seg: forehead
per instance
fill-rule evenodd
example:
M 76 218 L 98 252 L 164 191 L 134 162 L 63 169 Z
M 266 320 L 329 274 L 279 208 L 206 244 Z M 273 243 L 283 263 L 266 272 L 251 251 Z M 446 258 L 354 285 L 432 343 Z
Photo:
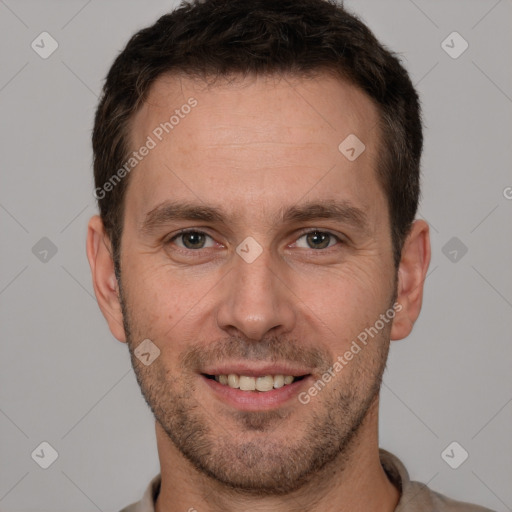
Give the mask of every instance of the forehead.
M 151 139 L 155 147 L 140 161 L 131 176 L 125 202 L 141 215 L 169 198 L 191 199 L 228 209 L 231 205 L 238 218 L 252 204 L 252 215 L 261 216 L 277 207 L 282 208 L 284 199 L 294 203 L 302 198 L 335 199 L 338 194 L 369 209 L 377 208 L 382 195 L 378 189 L 375 168 L 378 161 L 378 112 L 372 101 L 358 88 L 326 74 L 307 79 L 288 76 L 249 77 L 218 81 L 209 84 L 197 79 L 165 75 L 155 81 L 144 103 L 131 121 L 130 145 L 135 150 Z M 338 147 L 345 139 L 358 151 L 364 143 L 364 152 L 352 162 Z
M 358 88 L 327 73 L 320 73 L 309 79 L 288 75 L 249 76 L 244 78 L 239 76 L 222 77 L 207 83 L 203 80 L 184 76 L 163 75 L 152 84 L 145 101 L 132 120 L 132 141 L 136 143 L 161 123 L 169 120 L 176 112 L 180 118 L 180 131 L 176 123 L 172 130 L 173 140 L 178 131 L 188 136 L 193 130 L 195 138 L 188 143 L 238 143 L 277 142 L 299 135 L 298 143 L 304 134 L 311 143 L 313 131 L 322 138 L 327 130 L 338 136 L 348 130 L 357 131 L 361 138 L 368 139 L 369 132 L 373 132 L 378 117 L 376 107 L 368 96 Z M 194 123 L 194 115 L 185 123 L 182 113 L 178 112 L 192 98 L 196 99 L 198 108 L 194 108 L 194 113 L 201 112 L 200 123 Z M 233 140 L 233 127 L 237 128 L 237 139 Z M 207 120 L 212 121 L 206 126 L 202 123 Z M 216 137 L 212 142 L 210 135 Z

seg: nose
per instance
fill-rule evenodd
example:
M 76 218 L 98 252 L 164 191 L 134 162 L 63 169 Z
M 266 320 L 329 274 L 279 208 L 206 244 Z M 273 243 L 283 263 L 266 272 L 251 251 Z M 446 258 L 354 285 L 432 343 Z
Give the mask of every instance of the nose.
M 293 331 L 296 319 L 295 309 L 293 305 L 293 294 L 289 288 L 285 273 L 279 272 L 277 264 L 272 265 L 272 256 L 267 248 L 257 259 L 249 263 L 235 253 L 233 267 L 225 277 L 222 284 L 223 293 L 217 314 L 217 325 L 230 335 L 243 337 L 257 341 L 262 339 L 270 334 L 277 335 Z

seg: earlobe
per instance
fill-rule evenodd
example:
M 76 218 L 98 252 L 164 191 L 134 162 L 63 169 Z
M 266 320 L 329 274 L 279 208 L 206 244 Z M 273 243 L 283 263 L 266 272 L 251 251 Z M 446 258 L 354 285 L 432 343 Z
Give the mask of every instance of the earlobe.
M 91 269 L 93 285 L 98 304 L 105 318 L 114 337 L 120 341 L 125 342 L 126 338 L 123 325 L 123 320 L 118 287 L 112 256 L 110 243 L 100 216 L 96 215 L 91 218 L 88 225 L 86 248 L 89 264 Z
M 420 313 L 423 295 L 423 287 L 431 257 L 429 230 L 428 224 L 422 220 L 416 220 L 413 224 L 409 234 L 405 241 L 402 251 L 401 259 L 398 271 L 398 285 L 396 302 L 402 307 L 394 319 L 391 334 L 391 340 L 397 340 L 402 339 L 409 335 Z

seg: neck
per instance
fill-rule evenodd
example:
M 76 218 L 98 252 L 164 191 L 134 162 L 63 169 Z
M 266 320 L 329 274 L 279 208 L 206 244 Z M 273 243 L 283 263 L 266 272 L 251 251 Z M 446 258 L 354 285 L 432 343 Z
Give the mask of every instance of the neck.
M 360 428 L 342 455 L 310 479 L 304 486 L 292 493 L 282 496 L 261 496 L 247 495 L 229 488 L 196 470 L 181 454 L 172 443 L 157 421 L 156 432 L 162 479 L 160 491 L 155 508 L 156 512 L 181 512 L 185 510 L 207 512 L 233 512 L 241 510 L 257 510 L 263 512 L 294 512 L 298 510 L 307 510 L 313 512 L 357 512 L 368 511 L 391 512 L 395 510 L 400 496 L 399 492 L 389 480 L 380 463 L 378 441 L 378 398 L 372 406 Z

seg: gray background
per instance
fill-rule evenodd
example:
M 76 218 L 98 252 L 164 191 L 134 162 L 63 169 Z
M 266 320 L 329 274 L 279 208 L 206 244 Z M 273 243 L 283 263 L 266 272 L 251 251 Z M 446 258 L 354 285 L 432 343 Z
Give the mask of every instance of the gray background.
M 94 212 L 90 138 L 97 96 L 109 66 L 133 32 L 153 22 L 175 4 L 162 0 L 54 1 L 0 0 L 0 68 L 1 168 L 0 209 L 1 234 L 0 299 L 1 356 L 0 361 L 0 511 L 114 511 L 140 498 L 150 478 L 159 471 L 152 416 L 140 393 L 132 371 L 126 346 L 113 339 L 94 299 L 85 249 L 86 224 Z M 381 420 L 381 446 L 400 456 L 413 478 L 455 498 L 477 502 L 498 511 L 512 511 L 512 398 L 511 355 L 512 311 L 511 160 L 512 66 L 511 1 L 356 0 L 345 3 L 363 18 L 383 42 L 401 54 L 422 97 L 426 127 L 421 214 L 431 225 L 433 252 L 422 314 L 411 337 L 393 344 L 382 393 Z M 48 31 L 60 46 L 48 59 L 42 59 L 30 46 L 42 31 Z M 48 442 L 58 451 L 58 459 L 45 471 L 30 456 L 43 440 Z M 451 469 L 440 454 L 454 440 L 470 454 L 458 469 Z M 469 43 L 469 48 L 455 60 L 440 45 L 455 30 Z M 46 236 L 58 249 L 43 256 L 47 241 L 39 242 Z M 448 44 L 460 48 L 460 41 Z

